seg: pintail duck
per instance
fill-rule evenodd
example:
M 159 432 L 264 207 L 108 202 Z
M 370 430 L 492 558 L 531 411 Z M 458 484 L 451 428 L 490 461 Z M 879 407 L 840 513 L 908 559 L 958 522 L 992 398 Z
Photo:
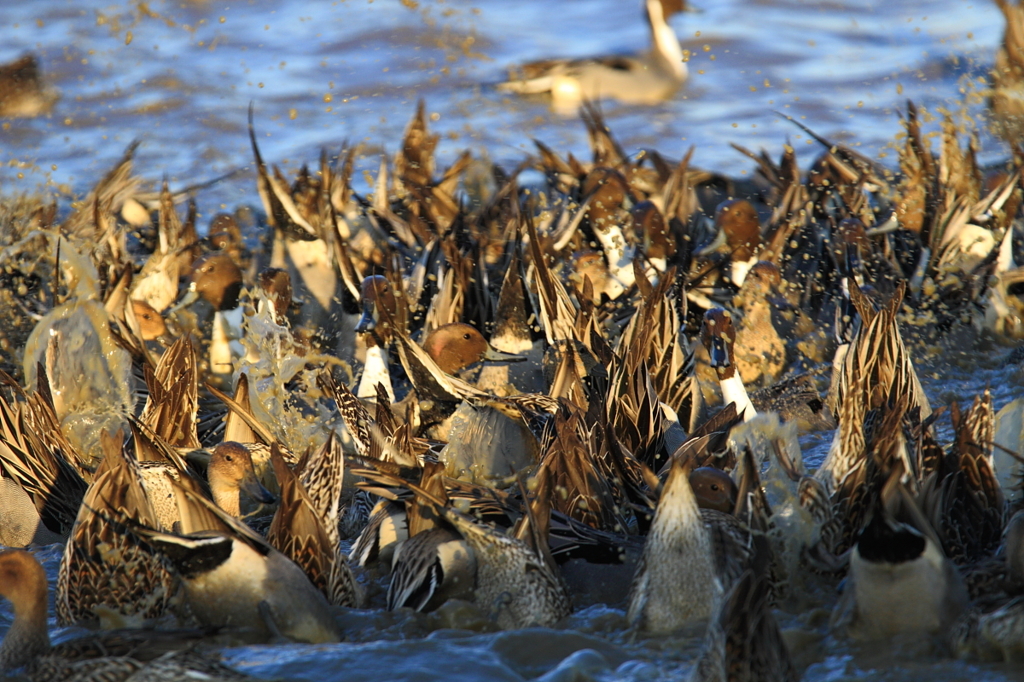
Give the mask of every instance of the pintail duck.
M 709 353 L 710 365 L 717 373 L 722 391 L 724 404 L 736 403 L 738 413 L 742 415 L 745 421 L 752 419 L 757 413 L 746 391 L 741 377 L 737 372 L 737 365 L 734 352 L 736 333 L 731 314 L 723 309 L 715 308 L 706 312 L 700 334 L 701 341 Z
M 156 341 L 167 342 L 172 338 L 164 318 L 159 312 L 146 302 L 139 300 L 132 300 L 131 305 L 135 318 L 138 322 L 141 337 L 145 341 Z
M 165 179 L 160 192 L 156 247 L 147 259 L 131 290 L 131 299 L 145 302 L 162 313 L 178 298 L 179 278 L 190 276 L 198 239 L 195 224 L 196 212 L 194 203 L 190 204 L 190 209 L 184 223 L 178 216 L 168 184 Z
M 905 401 L 906 410 L 918 408 L 922 420 L 931 414 L 931 409 L 899 330 L 896 319 L 906 288 L 902 282 L 884 307 L 877 311 L 855 282 L 850 282 L 851 299 L 863 322 L 842 361 L 838 377 L 835 372 L 829 395 L 829 404 L 837 418 L 839 426 L 828 454 L 816 475 L 830 491 L 846 485 L 845 480 L 856 470 L 856 476 L 862 476 L 867 457 L 864 442 L 864 421 L 869 411 L 883 407 L 889 399 Z M 914 471 L 914 467 L 908 465 L 905 470 Z
M 732 478 L 722 470 L 706 466 L 693 469 L 689 476 L 689 482 L 698 505 L 702 509 L 709 509 L 729 514 L 734 512 L 738 500 L 739 490 Z
M 89 635 L 51 647 L 47 625 L 47 578 L 42 566 L 34 556 L 22 550 L 0 551 L 0 594 L 11 602 L 14 608 L 14 620 L 0 645 L 0 675 L 24 668 L 33 682 L 89 682 L 100 679 L 112 682 L 143 679 L 158 682 L 185 679 L 201 679 L 213 682 L 241 682 L 255 680 L 191 649 L 202 635 L 201 631 L 151 631 L 131 630 Z
M 951 561 L 946 558 L 936 538 L 892 517 L 880 504 L 861 534 L 850 556 L 850 569 L 846 587 L 833 615 L 832 627 L 845 628 L 854 639 L 869 640 L 887 639 L 905 633 L 944 635 L 968 605 L 968 594 L 959 573 Z
M 267 534 L 267 541 L 302 568 L 311 581 L 324 595 L 331 605 L 360 606 L 361 598 L 359 587 L 338 546 L 337 511 L 331 520 L 322 515 L 296 473 L 291 470 L 280 455 L 280 450 L 276 445 L 272 447 L 272 461 L 281 491 L 281 501 Z M 308 460 L 303 463 L 302 472 L 322 462 Z M 333 534 L 327 529 L 333 526 Z
M 1005 18 L 1006 22 L 1002 44 L 996 53 L 995 64 L 992 73 L 994 83 L 989 102 L 997 126 L 997 130 L 1002 137 L 1012 143 L 1020 139 L 1024 126 L 1024 29 L 1024 6 L 1019 1 L 1015 4 L 1010 0 L 995 0 Z
M 378 326 L 379 309 L 382 309 L 393 317 L 398 314 L 398 305 L 392 283 L 382 275 L 374 275 L 364 278 L 360 285 L 360 294 L 362 309 L 362 314 L 355 328 L 355 333 L 365 335 L 366 347 L 363 373 L 356 391 L 356 396 L 362 398 L 375 397 L 378 383 L 383 385 L 391 402 L 395 399 L 388 364 L 388 347 L 391 337 L 386 325 Z
M 510 70 L 510 79 L 498 86 L 501 90 L 523 94 L 551 93 L 555 108 L 562 110 L 574 110 L 582 101 L 609 98 L 632 104 L 652 104 L 667 99 L 687 78 L 686 58 L 674 32 L 667 22 L 670 16 L 684 10 L 684 3 L 678 0 L 647 0 L 645 4 L 646 16 L 651 32 L 651 48 L 649 53 L 635 56 L 618 56 L 569 60 L 548 60 L 526 64 Z
M 799 678 L 789 653 L 788 648 L 770 608 L 769 587 L 766 579 L 752 571 L 746 571 L 724 597 L 708 628 L 704 648 L 690 675 L 690 682 L 726 682 L 743 680 L 747 682 L 796 682 Z
M 710 617 L 722 595 L 722 580 L 716 572 L 711 539 L 688 479 L 689 474 L 679 459 L 674 459 L 662 491 L 632 586 L 627 618 L 633 626 L 653 632 L 670 632 L 691 621 Z M 680 563 L 680 557 L 685 557 L 685 565 Z
M 178 492 L 194 505 L 193 528 L 205 525 L 206 529 L 186 535 L 162 532 L 140 524 L 130 524 L 127 529 L 165 557 L 182 582 L 191 612 L 203 626 L 239 628 L 249 632 L 261 640 L 276 634 L 297 641 L 316 643 L 341 641 L 340 630 L 331 615 L 325 598 L 310 581 L 302 569 L 260 537 L 204 497 L 182 487 Z
M 734 343 L 735 363 L 743 384 L 771 384 L 779 378 L 786 366 L 786 347 L 772 321 L 772 312 L 778 300 L 777 290 L 782 281 L 778 267 L 769 261 L 759 261 L 752 266 L 737 297 L 737 303 L 742 309 L 743 313 L 738 326 Z
M 507 534 L 445 504 L 446 492 L 436 486 L 444 480 L 438 476 L 440 469 L 428 467 L 424 469 L 424 480 L 437 494 L 395 476 L 381 472 L 365 472 L 378 481 L 412 490 L 416 494 L 418 510 L 410 518 L 412 536 L 395 553 L 395 576 L 389 594 L 389 604 L 430 608 L 443 599 L 463 594 L 472 586 L 473 599 L 503 629 L 553 625 L 571 613 L 571 602 L 565 586 L 559 575 L 548 543 L 550 479 L 544 475 L 538 483 L 535 498 L 527 503 L 517 526 Z M 425 532 L 415 533 L 417 524 L 424 524 Z
M 545 506 L 540 514 L 527 503 L 527 515 L 514 537 L 499 532 L 447 506 L 443 510 L 444 518 L 460 533 L 475 554 L 477 582 L 474 598 L 478 604 L 496 614 L 495 619 L 500 627 L 510 629 L 534 626 L 552 626 L 572 612 L 571 601 L 566 588 L 558 573 L 547 542 L 549 523 L 548 510 Z M 546 505 L 543 491 L 538 491 L 537 499 Z
M 477 577 L 476 555 L 473 549 L 459 532 L 438 519 L 431 508 L 414 497 L 406 505 L 407 521 L 409 538 L 397 544 L 392 561 L 392 579 L 388 589 L 388 609 L 410 607 L 418 611 L 431 611 L 452 597 L 473 600 Z M 440 465 L 425 462 L 420 482 L 422 487 L 438 497 L 440 501 L 447 503 L 448 499 Z
M 23 547 L 32 543 L 45 544 L 62 541 L 70 533 L 92 474 L 85 466 L 78 453 L 62 434 L 50 396 L 49 386 L 44 371 L 37 378 L 39 388 L 29 396 L 10 376 L 0 372 L 0 380 L 22 398 L 23 402 L 10 402 L 0 393 L 0 514 L 5 520 L 0 526 L 0 546 Z
M 13 62 L 0 65 L 0 118 L 34 117 L 49 112 L 58 96 L 54 89 L 45 87 L 36 57 L 31 54 L 26 54 Z
M 747 274 L 757 261 L 761 250 L 761 236 L 759 219 L 756 210 L 750 202 L 744 199 L 723 201 L 716 209 L 714 223 L 716 231 L 714 239 L 694 255 L 710 257 L 713 253 L 723 264 L 722 270 L 733 285 L 740 288 L 743 284 Z
M 177 580 L 158 555 L 154 554 L 150 545 L 112 523 L 111 519 L 131 519 L 136 523 L 156 527 L 159 521 L 144 489 L 132 442 L 122 443 L 123 437 L 120 433 L 113 437 L 104 436 L 103 443 L 106 453 L 85 494 L 61 560 L 55 600 L 58 622 L 64 624 L 150 620 L 159 618 L 177 607 Z
M 192 272 L 188 292 L 177 307 L 181 307 L 199 299 L 206 301 L 214 311 L 209 354 L 210 367 L 216 374 L 229 374 L 234 366 L 234 357 L 242 355 L 242 349 L 235 343 L 242 335 L 242 321 L 243 309 L 239 302 L 243 281 L 242 274 L 237 264 L 227 254 L 214 252 L 201 256 L 192 266 Z
M 268 504 L 275 501 L 273 496 L 262 485 L 256 475 L 250 451 L 245 445 L 232 442 L 223 442 L 214 448 L 207 470 L 211 493 L 214 501 L 221 509 L 236 518 L 241 515 L 240 496 L 243 492 L 257 502 Z

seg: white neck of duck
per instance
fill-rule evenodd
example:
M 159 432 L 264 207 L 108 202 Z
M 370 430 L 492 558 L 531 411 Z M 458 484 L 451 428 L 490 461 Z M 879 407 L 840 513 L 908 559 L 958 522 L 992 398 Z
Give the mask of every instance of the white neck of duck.
M 757 256 L 753 256 L 747 261 L 732 261 L 730 271 L 730 278 L 737 287 L 742 286 L 748 273 L 757 262 Z
M 753 418 L 757 413 L 750 400 L 739 374 L 734 372 L 733 375 L 720 381 L 724 404 L 735 403 L 736 405 L 737 414 L 742 415 L 745 422 Z
M 388 357 L 385 349 L 376 345 L 367 347 L 363 373 L 356 394 L 360 398 L 371 398 L 376 397 L 376 385 L 383 382 L 390 401 L 394 402 L 394 395 L 388 367 Z
M 646 5 L 648 20 L 651 28 L 652 40 L 652 56 L 678 80 L 683 80 L 686 76 L 687 70 L 682 49 L 674 31 L 668 23 L 660 0 L 647 0 Z

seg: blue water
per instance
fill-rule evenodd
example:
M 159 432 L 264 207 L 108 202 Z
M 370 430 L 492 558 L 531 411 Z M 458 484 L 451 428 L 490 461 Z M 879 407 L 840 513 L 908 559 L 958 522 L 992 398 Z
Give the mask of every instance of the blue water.
M 0 25 L 4 30 L 0 61 L 33 50 L 62 97 L 50 117 L 5 122 L 0 133 L 0 181 L 4 189 L 32 190 L 47 182 L 66 192 L 82 193 L 118 158 L 129 141 L 141 139 L 138 168 L 147 179 L 167 176 L 176 188 L 248 165 L 251 155 L 245 131 L 247 104 L 255 102 L 257 128 L 267 158 L 292 168 L 315 160 L 322 147 L 362 144 L 359 167 L 376 171 L 381 151 L 393 154 L 418 98 L 426 99 L 433 129 L 444 135 L 438 154 L 443 164 L 467 147 L 511 167 L 533 150 L 532 137 L 587 158 L 586 133 L 575 117 L 554 114 L 545 100 L 505 96 L 491 87 L 512 63 L 550 56 L 579 56 L 646 49 L 648 37 L 638 1 L 600 0 L 491 2 L 367 0 L 110 2 L 99 0 L 0 2 Z M 751 171 L 751 163 L 728 146 L 732 142 L 777 154 L 790 138 L 805 164 L 819 151 L 774 110 L 797 116 L 820 133 L 853 143 L 871 156 L 886 155 L 907 97 L 933 111 L 957 108 L 992 63 L 1003 20 L 993 3 L 956 0 L 908 3 L 696 0 L 695 10 L 672 19 L 684 48 L 690 51 L 690 80 L 670 102 L 643 108 L 604 103 L 605 115 L 627 151 L 649 146 L 674 159 L 696 144 L 694 164 L 737 175 Z M 253 200 L 251 175 L 198 194 L 201 212 Z M 1007 153 L 997 143 L 982 146 L 993 159 Z

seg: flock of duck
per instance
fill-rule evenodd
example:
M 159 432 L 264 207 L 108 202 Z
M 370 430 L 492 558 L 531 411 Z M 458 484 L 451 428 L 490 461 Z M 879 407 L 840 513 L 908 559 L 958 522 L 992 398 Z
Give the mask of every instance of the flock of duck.
M 12 603 L 15 617 L 0 646 L 0 672 L 24 671 L 34 680 L 252 680 L 218 661 L 211 647 L 240 642 L 340 642 L 337 607 L 431 611 L 459 599 L 499 628 L 554 627 L 588 602 L 621 606 L 632 631 L 655 635 L 706 622 L 706 645 L 691 670 L 693 680 L 796 680 L 800 673 L 775 615 L 829 607 L 828 631 L 859 641 L 909 642 L 928 651 L 982 660 L 1016 660 L 1024 643 L 1024 514 L 1015 505 L 1018 470 L 996 471 L 992 395 L 934 410 L 915 371 L 914 353 L 993 339 L 1008 346 L 1024 336 L 1020 275 L 1024 153 L 1011 134 L 1023 113 L 1008 95 L 991 101 L 1014 155 L 996 170 L 978 166 L 976 141 L 945 117 L 934 152 L 912 103 L 907 103 L 896 172 L 814 134 L 821 152 L 804 175 L 790 146 L 779 161 L 743 150 L 757 163 L 756 181 L 740 183 L 650 150 L 627 156 L 588 97 L 583 65 L 571 62 L 514 87 L 576 92 L 594 155 L 589 163 L 536 142 L 537 152 L 511 171 L 464 154 L 441 173 L 421 102 L 392 163 L 382 161 L 371 195 L 361 195 L 352 182 L 356 150 L 349 149 L 290 180 L 261 156 L 250 110 L 250 135 L 262 212 L 246 208 L 213 217 L 204 236 L 192 193 L 145 192 L 131 165 L 135 147 L 69 212 L 30 197 L 4 201 L 0 269 L 0 545 L 0 594 Z M 29 548 L 64 543 L 55 596 L 58 623 L 102 628 L 96 633 L 51 647 L 48 630 L 46 573 Z M 1024 78 L 1024 6 L 1000 3 L 1010 21 L 995 80 L 1006 91 Z M 798 437 L 832 430 L 831 447 L 817 471 L 804 466 Z M 646 4 L 656 47 L 672 5 L 652 0 Z

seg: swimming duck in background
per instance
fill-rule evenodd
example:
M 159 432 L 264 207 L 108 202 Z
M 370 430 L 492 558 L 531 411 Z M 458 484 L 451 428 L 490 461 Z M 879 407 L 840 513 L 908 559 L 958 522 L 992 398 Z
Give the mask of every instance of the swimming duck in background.
M 33 117 L 49 112 L 58 96 L 54 90 L 44 85 L 36 57 L 31 54 L 26 54 L 13 62 L 0 65 L 0 118 Z
M 685 0 L 645 0 L 646 17 L 651 30 L 651 50 L 645 54 L 626 56 L 612 56 L 578 59 L 556 59 L 533 62 L 511 69 L 509 80 L 498 85 L 501 90 L 523 94 L 551 93 L 554 108 L 573 112 L 583 101 L 610 98 L 629 104 L 653 104 L 667 99 L 686 80 L 688 73 L 685 57 L 675 33 L 667 21 L 672 15 L 685 10 Z

